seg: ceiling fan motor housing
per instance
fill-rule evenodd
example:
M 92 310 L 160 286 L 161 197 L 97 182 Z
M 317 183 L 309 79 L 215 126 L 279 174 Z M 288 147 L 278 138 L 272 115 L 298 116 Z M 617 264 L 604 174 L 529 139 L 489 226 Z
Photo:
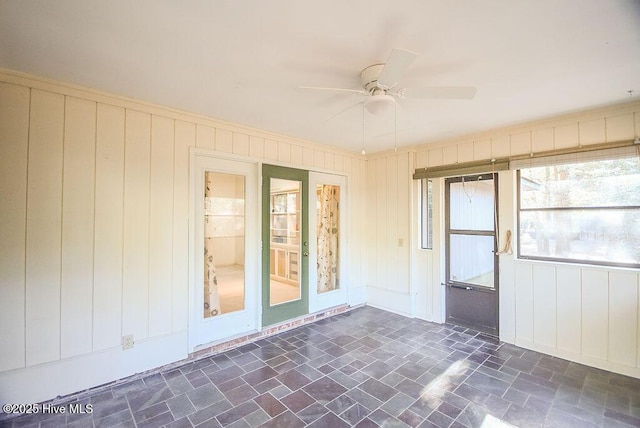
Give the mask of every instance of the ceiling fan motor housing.
M 376 89 L 380 89 L 377 84 L 378 79 L 385 65 L 386 64 L 377 64 L 369 66 L 363 69 L 360 76 L 361 78 L 361 83 L 364 89 L 368 92 L 373 94 Z

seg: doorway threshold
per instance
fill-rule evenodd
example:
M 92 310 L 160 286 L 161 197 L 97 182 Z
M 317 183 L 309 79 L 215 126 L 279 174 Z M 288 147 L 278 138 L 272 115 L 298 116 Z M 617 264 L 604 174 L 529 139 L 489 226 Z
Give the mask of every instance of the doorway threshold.
M 200 345 L 193 352 L 189 354 L 189 359 L 198 359 L 216 354 L 245 345 L 258 340 L 326 318 L 347 312 L 362 305 L 350 306 L 345 304 L 295 318 L 264 327 L 263 330 L 224 339 L 218 341 Z

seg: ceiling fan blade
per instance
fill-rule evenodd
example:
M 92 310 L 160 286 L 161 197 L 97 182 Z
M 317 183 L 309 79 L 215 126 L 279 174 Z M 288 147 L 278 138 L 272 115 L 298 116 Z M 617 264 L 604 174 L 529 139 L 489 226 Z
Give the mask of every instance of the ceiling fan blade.
M 417 53 L 403 49 L 393 49 L 387 60 L 387 61 L 380 74 L 377 81 L 378 86 L 385 89 L 393 88 L 417 56 Z
M 344 109 L 333 115 L 327 119 L 322 122 L 324 124 L 330 121 L 341 114 L 344 113 L 349 110 L 356 106 L 364 103 L 364 101 L 361 101 Z
M 478 88 L 471 86 L 467 87 L 463 86 L 449 87 L 434 87 L 412 88 L 403 90 L 407 98 L 415 99 L 420 98 L 445 99 L 471 99 L 475 97 Z
M 298 88 L 301 89 L 321 90 L 328 91 L 339 91 L 344 92 L 355 93 L 363 95 L 367 95 L 367 92 L 361 89 L 360 90 L 354 89 L 341 88 L 323 87 L 300 86 L 299 86 Z

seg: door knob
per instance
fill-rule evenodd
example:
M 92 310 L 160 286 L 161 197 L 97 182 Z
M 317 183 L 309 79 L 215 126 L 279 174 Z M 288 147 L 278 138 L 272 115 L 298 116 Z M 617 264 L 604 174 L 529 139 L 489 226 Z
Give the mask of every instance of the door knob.
M 310 252 L 306 251 L 302 254 L 306 257 L 308 257 L 309 253 Z

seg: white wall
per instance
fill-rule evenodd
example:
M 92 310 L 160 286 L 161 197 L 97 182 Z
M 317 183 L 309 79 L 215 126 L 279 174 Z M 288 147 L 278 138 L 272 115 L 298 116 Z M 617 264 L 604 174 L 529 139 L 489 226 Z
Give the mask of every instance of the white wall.
M 367 201 L 369 213 L 368 227 L 370 231 L 368 257 L 372 273 L 367 279 L 367 303 L 375 306 L 437 322 L 444 322 L 444 231 L 444 180 L 434 180 L 434 250 L 419 249 L 419 184 L 416 180 L 410 187 L 410 200 L 404 200 L 404 187 L 398 186 L 417 169 L 562 149 L 600 143 L 631 140 L 640 133 L 640 101 L 546 120 L 412 148 L 406 160 L 405 154 L 381 153 L 368 157 L 369 169 Z M 500 255 L 500 336 L 502 340 L 557 356 L 630 375 L 640 378 L 640 273 L 638 269 L 609 269 L 601 267 L 517 260 L 514 255 Z M 506 230 L 516 229 L 514 182 L 516 173 L 508 171 L 499 173 L 499 205 L 500 243 L 504 244 Z M 398 238 L 405 237 L 405 224 L 411 224 L 409 261 L 397 243 Z M 411 283 L 396 281 L 410 271 Z M 391 224 L 385 229 L 385 222 L 397 222 L 398 228 Z
M 368 232 L 366 236 L 366 254 L 369 266 L 364 279 L 367 289 L 367 303 L 373 306 L 381 307 L 405 315 L 412 316 L 413 292 L 410 282 L 410 259 L 412 234 L 408 213 L 411 189 L 410 173 L 413 169 L 413 159 L 410 153 L 404 149 L 397 152 L 373 157 L 367 161 L 367 214 L 363 222 Z
M 362 156 L 99 92 L 0 70 L 0 337 L 0 402 L 35 402 L 78 391 L 187 357 L 188 283 L 189 147 L 197 147 L 250 159 L 345 175 L 348 179 L 349 213 L 348 262 L 348 281 L 351 305 L 365 302 L 360 279 L 365 268 L 361 254 L 365 229 L 357 226 L 364 213 L 364 184 L 366 165 Z M 120 338 L 126 334 L 134 334 L 135 348 L 123 352 Z

